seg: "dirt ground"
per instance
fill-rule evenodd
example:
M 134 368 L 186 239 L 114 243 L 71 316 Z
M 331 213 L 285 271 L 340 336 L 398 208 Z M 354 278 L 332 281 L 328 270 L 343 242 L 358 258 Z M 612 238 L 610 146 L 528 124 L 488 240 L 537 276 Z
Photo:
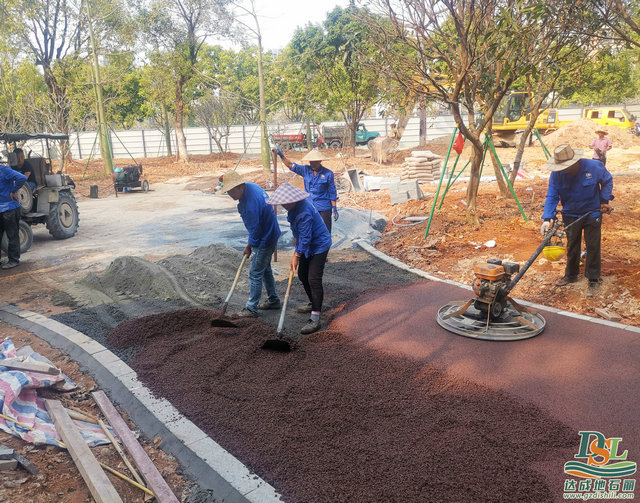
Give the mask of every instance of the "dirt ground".
M 69 453 L 62 449 L 52 446 L 33 446 L 17 438 L 0 431 L 0 444 L 13 449 L 29 460 L 38 469 L 38 474 L 32 475 L 21 469 L 3 471 L 0 487 L 0 502 L 25 503 L 49 503 L 54 501 L 62 503 L 83 503 L 93 500 Z M 77 388 L 69 393 L 63 393 L 48 389 L 39 390 L 39 395 L 44 398 L 60 400 L 64 406 L 91 416 L 100 416 L 100 412 L 92 398 L 91 392 L 100 389 L 88 374 L 80 370 L 77 364 L 67 356 L 28 332 L 8 326 L 0 321 L 0 332 L 4 338 L 9 336 L 17 348 L 28 345 L 47 358 L 76 383 Z M 175 459 L 157 447 L 162 439 L 148 440 L 140 438 L 141 444 L 160 472 L 181 501 L 197 501 L 198 488 L 182 476 L 182 469 Z M 112 446 L 107 445 L 93 448 L 92 452 L 100 462 L 132 478 L 125 464 Z M 143 492 L 115 476 L 109 476 L 124 501 L 141 503 L 145 501 Z M 135 431 L 135 425 L 129 423 L 130 427 Z M 126 419 L 126 414 L 121 413 Z
M 515 190 L 528 221 L 523 218 L 514 199 L 500 197 L 493 182 L 481 183 L 478 204 L 481 227 L 476 229 L 465 223 L 466 182 L 460 179 L 448 192 L 442 208 L 436 211 L 427 238 L 425 222 L 414 224 L 403 219 L 410 216 L 429 216 L 436 184 L 422 184 L 424 198 L 391 206 L 388 190 L 341 194 L 339 205 L 374 210 L 390 219 L 378 248 L 392 256 L 435 275 L 469 284 L 473 277 L 473 265 L 493 257 L 524 263 L 541 241 L 539 229 L 547 182 L 542 149 L 535 144 L 526 150 L 524 158 L 526 177 L 517 179 Z M 619 131 L 611 131 L 615 147 L 610 151 L 607 167 L 614 175 L 615 212 L 603 219 L 603 283 L 597 296 L 585 300 L 586 283 L 582 281 L 568 287 L 558 288 L 552 285 L 564 272 L 564 260 L 553 264 L 540 257 L 514 290 L 514 297 L 593 316 L 596 308 L 605 308 L 624 323 L 640 326 L 640 271 L 637 266 L 640 255 L 640 208 L 637 197 L 640 172 L 640 141 L 632 136 L 619 136 Z M 42 472 L 36 478 L 21 472 L 2 473 L 4 488 L 0 488 L 0 500 L 18 503 L 54 501 L 71 502 L 90 501 L 86 489 L 66 453 L 50 448 L 35 450 L 1 432 L 0 441 L 25 454 Z M 67 284 L 84 279 L 88 273 L 105 274 L 104 267 L 81 267 L 70 274 L 63 258 L 57 257 L 24 264 L 20 269 L 0 273 L 3 285 L 0 302 L 13 304 L 50 316 L 61 316 L 79 308 L 56 281 Z M 191 179 L 190 190 L 210 193 L 223 172 L 236 166 L 244 176 L 263 185 L 266 181 L 256 158 L 241 158 L 237 155 L 192 156 L 188 166 L 169 158 L 143 159 L 144 176 L 152 183 Z M 334 315 L 347 300 L 365 288 L 378 288 L 387 283 L 410 281 L 409 277 L 373 263 L 360 269 L 362 275 L 376 279 L 357 286 L 337 268 L 336 274 L 327 276 L 327 290 L 341 292 L 329 304 Z M 78 408 L 91 407 L 85 395 L 96 385 L 74 363 L 26 333 L 0 324 L 1 333 L 12 337 L 16 345 L 29 344 L 49 358 L 81 385 Z M 388 163 L 379 166 L 366 156 L 366 150 L 359 150 L 357 158 L 333 157 L 324 164 L 341 177 L 347 168 L 357 168 L 361 175 L 396 177 L 402 172 L 401 164 L 411 151 L 400 151 L 391 155 Z M 98 184 L 100 198 L 113 198 L 113 186 L 100 161 L 69 163 L 65 170 L 75 178 L 77 199 L 88 198 L 90 185 Z M 162 472 L 168 474 L 171 486 L 186 501 L 188 482 L 180 476 L 174 461 L 148 441 L 146 445 Z M 549 149 L 559 142 L 568 141 L 585 148 L 593 135 L 589 123 L 574 130 L 561 130 L 542 138 Z M 364 256 L 354 253 L 334 254 L 330 260 L 347 264 L 366 261 Z M 450 139 L 442 137 L 426 147 L 444 157 Z M 103 337 L 125 317 L 115 316 L 105 308 L 110 317 L 102 330 Z M 504 164 L 512 161 L 515 149 L 499 149 L 498 154 Z M 131 488 L 121 487 L 129 501 L 140 501 Z M 226 291 L 216 291 L 208 302 L 219 303 Z M 458 165 L 464 165 L 470 152 L 466 146 Z M 304 153 L 291 151 L 289 157 L 298 161 Z M 104 448 L 98 448 L 110 461 L 113 455 Z M 123 301 L 131 301 L 131 295 L 121 291 Z M 279 180 L 290 179 L 290 175 L 279 173 Z M 276 318 L 274 314 L 266 321 L 273 326 Z M 292 326 L 305 320 L 293 317 Z M 495 247 L 485 246 L 490 239 L 496 242 Z M 112 260 L 119 256 L 118 249 L 113 249 Z M 302 291 L 293 291 L 300 301 Z M 59 476 L 61 464 L 64 468 L 64 476 Z M 485 176 L 493 170 L 485 166 Z M 123 160 L 115 165 L 129 164 Z

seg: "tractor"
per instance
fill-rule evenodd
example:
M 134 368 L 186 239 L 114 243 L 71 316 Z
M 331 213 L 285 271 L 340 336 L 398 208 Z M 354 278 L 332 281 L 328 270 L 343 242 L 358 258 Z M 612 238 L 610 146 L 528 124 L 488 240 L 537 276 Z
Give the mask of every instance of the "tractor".
M 66 239 L 75 235 L 78 229 L 79 217 L 78 208 L 73 192 L 75 184 L 70 176 L 60 172 L 54 173 L 52 167 L 49 141 L 69 140 L 69 136 L 64 134 L 51 134 L 41 133 L 33 134 L 11 133 L 0 133 L 0 141 L 4 141 L 8 163 L 13 169 L 17 168 L 18 160 L 13 148 L 9 151 L 10 146 L 15 147 L 18 142 L 25 143 L 31 140 L 45 140 L 47 157 L 29 155 L 25 162 L 29 162 L 34 182 L 24 184 L 17 193 L 21 207 L 21 218 L 19 226 L 20 244 L 21 253 L 26 252 L 31 246 L 33 239 L 32 226 L 38 224 L 45 224 L 50 234 L 56 239 Z M 5 252 L 7 248 L 6 235 L 2 235 L 1 247 Z

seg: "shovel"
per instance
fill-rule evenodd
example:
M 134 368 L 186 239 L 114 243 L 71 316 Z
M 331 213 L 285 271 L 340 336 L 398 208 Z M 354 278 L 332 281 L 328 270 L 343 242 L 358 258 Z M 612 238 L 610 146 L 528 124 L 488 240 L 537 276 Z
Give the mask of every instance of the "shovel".
M 292 268 L 289 275 L 288 283 L 280 317 L 276 333 L 276 338 L 269 339 L 262 344 L 262 349 L 271 350 L 282 352 L 287 352 L 291 351 L 291 344 L 282 338 L 282 335 L 284 323 L 286 309 L 289 297 L 294 273 Z
M 225 314 L 231 297 L 236 286 L 243 268 L 247 259 L 247 255 L 243 255 L 241 263 L 237 271 L 236 275 L 229 292 L 225 300 L 221 310 L 220 317 L 212 320 L 211 322 L 211 326 L 218 327 L 228 327 L 232 328 L 237 327 L 237 325 L 227 320 L 222 318 Z

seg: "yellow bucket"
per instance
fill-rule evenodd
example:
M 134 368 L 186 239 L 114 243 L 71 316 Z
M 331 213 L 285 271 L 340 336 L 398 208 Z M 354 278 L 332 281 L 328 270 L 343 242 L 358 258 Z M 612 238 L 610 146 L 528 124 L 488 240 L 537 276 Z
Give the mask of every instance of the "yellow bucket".
M 552 262 L 558 261 L 564 256 L 566 252 L 566 248 L 563 246 L 547 246 L 543 248 L 543 256 L 548 260 Z

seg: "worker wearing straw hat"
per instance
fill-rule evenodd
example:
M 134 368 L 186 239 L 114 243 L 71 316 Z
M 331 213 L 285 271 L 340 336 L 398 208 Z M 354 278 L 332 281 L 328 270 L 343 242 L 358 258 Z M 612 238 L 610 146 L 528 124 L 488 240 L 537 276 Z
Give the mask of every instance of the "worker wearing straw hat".
M 249 273 L 250 285 L 250 296 L 245 306 L 238 314 L 243 317 L 258 317 L 258 309 L 280 309 L 281 303 L 276 291 L 275 282 L 271 266 L 271 260 L 279 237 L 281 233 L 273 208 L 267 204 L 267 194 L 261 187 L 254 183 L 246 181 L 234 171 L 229 171 L 222 176 L 222 186 L 220 193 L 228 193 L 233 200 L 238 201 L 237 209 L 249 234 L 248 243 L 244 250 L 244 255 L 251 256 L 254 251 Z M 267 302 L 259 303 L 261 297 L 263 284 L 268 296 Z
M 562 218 L 566 227 L 567 249 L 567 260 L 564 277 L 556 282 L 556 286 L 562 286 L 578 281 L 582 235 L 583 233 L 587 251 L 584 275 L 588 280 L 587 296 L 592 296 L 598 291 L 601 272 L 601 229 L 602 213 L 611 213 L 612 209 L 608 202 L 613 199 L 613 177 L 598 160 L 580 158 L 584 151 L 580 149 L 572 149 L 569 144 L 557 146 L 554 152 L 554 157 L 547 162 L 547 168 L 551 171 L 543 214 L 544 221 L 541 227 L 541 234 L 546 234 L 551 227 L 551 220 L 555 218 L 558 202 L 562 203 Z M 588 216 L 578 221 L 584 214 L 591 211 Z
M 591 159 L 599 160 L 606 166 L 607 155 L 606 152 L 612 148 L 612 143 L 610 139 L 605 137 L 609 133 L 605 130 L 601 128 L 594 132 L 599 136 L 591 142 L 590 147 L 594 149 L 594 152 Z
M 334 173 L 322 165 L 322 161 L 328 160 L 318 149 L 314 149 L 304 156 L 302 161 L 310 164 L 300 164 L 294 163 L 285 157 L 281 150 L 277 147 L 276 152 L 281 158 L 283 162 L 291 171 L 303 177 L 304 183 L 305 191 L 310 194 L 312 201 L 326 225 L 330 233 L 332 226 L 331 214 L 337 222 L 339 215 L 337 205 L 337 193 L 335 182 Z
M 327 256 L 332 243 L 329 231 L 313 204 L 309 200 L 309 194 L 288 183 L 281 184 L 266 202 L 272 205 L 282 205 L 288 213 L 288 218 L 294 238 L 295 251 L 290 263 L 292 271 L 298 270 L 298 277 L 302 283 L 310 303 L 309 309 L 303 308 L 299 312 L 310 312 L 310 319 L 300 332 L 304 334 L 310 334 L 320 329 L 321 325 L 319 320 L 324 296 L 322 279 Z

